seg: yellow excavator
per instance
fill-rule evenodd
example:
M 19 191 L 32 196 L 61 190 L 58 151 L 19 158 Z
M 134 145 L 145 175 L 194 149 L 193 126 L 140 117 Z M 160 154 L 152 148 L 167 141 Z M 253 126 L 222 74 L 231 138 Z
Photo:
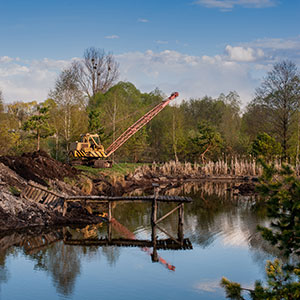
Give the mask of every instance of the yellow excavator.
M 112 161 L 106 159 L 112 154 L 120 147 L 133 135 L 149 122 L 174 99 L 179 96 L 178 92 L 174 92 L 167 98 L 153 108 L 132 125 L 122 134 L 105 150 L 103 146 L 100 141 L 99 136 L 96 134 L 87 133 L 81 136 L 81 142 L 76 141 L 76 142 L 70 144 L 70 150 L 69 155 L 72 164 L 80 164 L 91 165 L 97 168 L 103 168 L 112 166 Z

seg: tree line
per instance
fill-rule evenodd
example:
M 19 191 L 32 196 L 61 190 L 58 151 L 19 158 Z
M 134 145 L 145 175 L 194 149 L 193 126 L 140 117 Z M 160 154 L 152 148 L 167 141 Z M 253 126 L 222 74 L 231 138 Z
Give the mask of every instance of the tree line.
M 177 105 L 171 104 L 121 147 L 113 156 L 116 161 L 146 162 L 175 160 L 204 162 L 208 160 L 217 160 L 235 156 L 252 157 L 263 155 L 267 160 L 276 158 L 298 164 L 299 154 L 300 114 L 299 110 L 300 98 L 300 76 L 296 65 L 290 61 L 282 61 L 275 64 L 270 72 L 268 72 L 255 92 L 255 96 L 242 113 L 240 96 L 234 91 L 213 98 L 208 96 L 186 100 Z M 85 50 L 82 60 L 74 61 L 71 66 L 60 73 L 46 100 L 40 103 L 34 101 L 25 103 L 20 101 L 9 104 L 5 103 L 0 91 L 0 155 L 18 155 L 41 148 L 49 153 L 55 158 L 63 161 L 67 160 L 70 142 L 80 140 L 81 135 L 88 132 L 98 134 L 105 148 L 140 117 L 166 97 L 158 88 L 149 93 L 143 93 L 130 82 L 118 82 L 119 67 L 112 54 L 92 47 Z

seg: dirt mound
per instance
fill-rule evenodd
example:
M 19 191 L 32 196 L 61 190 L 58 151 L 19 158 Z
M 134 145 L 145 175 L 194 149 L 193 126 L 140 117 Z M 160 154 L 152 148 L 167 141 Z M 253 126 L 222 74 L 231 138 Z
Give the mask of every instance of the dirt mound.
M 4 156 L 0 157 L 0 161 L 14 171 L 23 178 L 27 180 L 32 180 L 45 186 L 48 186 L 46 179 L 54 179 L 62 180 L 66 177 L 74 177 L 79 173 L 76 169 L 66 164 L 60 162 L 52 158 L 45 152 L 40 150 L 41 151 L 37 151 L 29 153 L 24 153 L 21 157 L 13 156 Z

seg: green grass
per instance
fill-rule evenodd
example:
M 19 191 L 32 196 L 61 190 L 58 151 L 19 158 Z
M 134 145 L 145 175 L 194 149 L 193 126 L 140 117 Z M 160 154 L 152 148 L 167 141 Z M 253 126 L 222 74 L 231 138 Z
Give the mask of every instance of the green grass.
M 9 188 L 12 195 L 19 197 L 21 193 L 21 191 L 17 188 L 14 186 L 10 186 Z
M 143 163 L 116 163 L 111 167 L 113 168 L 95 168 L 87 166 L 80 165 L 76 166 L 76 169 L 80 170 L 89 175 L 98 176 L 96 175 L 102 174 L 109 177 L 113 176 L 117 176 L 117 177 L 126 175 L 133 172 L 136 168 L 143 165 Z

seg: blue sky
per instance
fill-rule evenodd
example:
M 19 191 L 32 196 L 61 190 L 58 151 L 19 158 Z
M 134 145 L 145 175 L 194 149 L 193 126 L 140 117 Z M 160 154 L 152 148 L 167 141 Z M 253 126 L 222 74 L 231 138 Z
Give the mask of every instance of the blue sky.
M 120 64 L 120 80 L 132 81 L 141 90 L 147 92 L 158 87 L 168 94 L 176 88 L 183 98 L 210 96 L 216 97 L 222 92 L 226 93 L 235 89 L 240 95 L 243 103 L 250 101 L 261 79 L 275 62 L 285 59 L 293 60 L 299 67 L 300 61 L 300 0 L 150 0 L 117 0 L 103 1 L 99 0 L 21 1 L 12 0 L 8 1 L 0 0 L 0 86 L 7 102 L 17 101 L 44 100 L 53 86 L 57 74 L 74 59 L 81 57 L 85 48 L 93 46 L 112 52 Z

